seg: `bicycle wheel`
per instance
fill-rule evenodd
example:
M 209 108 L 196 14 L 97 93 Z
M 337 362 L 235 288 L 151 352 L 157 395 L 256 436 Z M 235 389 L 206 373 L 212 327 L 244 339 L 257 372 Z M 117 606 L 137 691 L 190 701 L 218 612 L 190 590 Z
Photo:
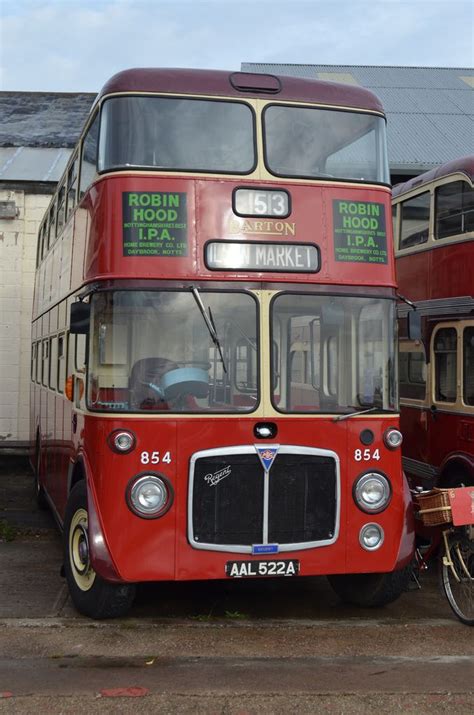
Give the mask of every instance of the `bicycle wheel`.
M 441 543 L 440 558 L 440 570 L 441 582 L 444 592 L 453 611 L 462 622 L 468 625 L 474 625 L 474 541 L 470 536 L 473 530 L 468 527 L 461 527 L 450 530 L 443 535 L 445 542 L 445 547 Z

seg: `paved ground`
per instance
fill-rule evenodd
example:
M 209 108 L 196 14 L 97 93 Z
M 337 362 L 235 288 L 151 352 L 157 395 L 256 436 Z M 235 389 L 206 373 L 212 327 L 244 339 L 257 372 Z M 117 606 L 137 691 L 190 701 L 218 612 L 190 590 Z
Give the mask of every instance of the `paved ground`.
M 473 713 L 474 653 L 472 630 L 457 621 L 438 591 L 435 572 L 425 577 L 422 590 L 406 593 L 398 602 L 383 609 L 353 609 L 340 604 L 324 579 L 315 579 L 143 585 L 128 618 L 98 623 L 79 616 L 72 607 L 60 571 L 61 541 L 49 514 L 36 510 L 32 492 L 32 478 L 24 460 L 3 457 L 0 452 L 0 712 L 29 713 L 122 712 L 199 713 L 379 713 L 383 712 L 444 713 Z

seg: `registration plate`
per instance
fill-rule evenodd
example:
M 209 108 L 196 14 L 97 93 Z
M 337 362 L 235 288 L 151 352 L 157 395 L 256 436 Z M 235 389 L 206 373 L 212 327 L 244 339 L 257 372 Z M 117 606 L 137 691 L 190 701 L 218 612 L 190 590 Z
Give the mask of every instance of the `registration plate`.
M 299 560 L 248 560 L 246 561 L 227 561 L 225 571 L 227 576 L 237 578 L 253 577 L 292 576 L 298 575 L 299 571 Z

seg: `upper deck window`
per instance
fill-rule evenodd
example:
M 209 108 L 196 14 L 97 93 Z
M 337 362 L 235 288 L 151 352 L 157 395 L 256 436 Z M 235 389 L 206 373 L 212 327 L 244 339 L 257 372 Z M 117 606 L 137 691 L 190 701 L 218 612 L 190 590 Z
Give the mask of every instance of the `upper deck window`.
M 94 119 L 89 127 L 83 140 L 81 164 L 80 175 L 80 197 L 82 198 L 86 190 L 92 182 L 96 173 L 97 161 L 97 150 L 99 130 L 99 115 L 97 112 Z
M 430 192 L 423 192 L 423 193 L 403 202 L 401 206 L 401 226 L 400 249 L 403 249 L 422 244 L 427 242 L 429 233 L 430 204 Z
M 253 112 L 249 105 L 239 102 L 185 98 L 128 96 L 108 99 L 103 106 L 99 161 L 99 171 L 131 167 L 164 170 L 210 172 L 240 174 L 250 173 L 255 165 L 255 136 Z
M 271 105 L 264 111 L 265 159 L 268 169 L 275 175 L 291 177 L 312 178 L 324 178 L 389 183 L 389 175 L 386 146 L 385 122 L 382 117 L 361 113 L 306 107 Z
M 435 192 L 435 219 L 436 225 L 435 238 L 440 239 L 469 232 L 474 230 L 474 189 L 468 185 L 466 181 L 457 181 L 439 186 Z

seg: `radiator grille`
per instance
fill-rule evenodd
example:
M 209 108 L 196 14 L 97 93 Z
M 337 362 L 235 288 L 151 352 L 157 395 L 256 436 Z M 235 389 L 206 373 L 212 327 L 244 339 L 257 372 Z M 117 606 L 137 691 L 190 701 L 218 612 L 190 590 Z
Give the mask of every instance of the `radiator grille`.
M 269 476 L 268 512 L 265 507 L 264 492 L 264 471 L 260 460 L 252 446 L 246 453 L 205 453 L 194 460 L 191 483 L 192 493 L 190 501 L 191 515 L 189 523 L 191 543 L 220 547 L 247 546 L 263 543 L 265 520 L 268 528 L 268 542 L 282 545 L 324 542 L 335 538 L 337 515 L 337 476 L 336 461 L 332 456 L 292 452 L 280 450 L 272 465 Z

